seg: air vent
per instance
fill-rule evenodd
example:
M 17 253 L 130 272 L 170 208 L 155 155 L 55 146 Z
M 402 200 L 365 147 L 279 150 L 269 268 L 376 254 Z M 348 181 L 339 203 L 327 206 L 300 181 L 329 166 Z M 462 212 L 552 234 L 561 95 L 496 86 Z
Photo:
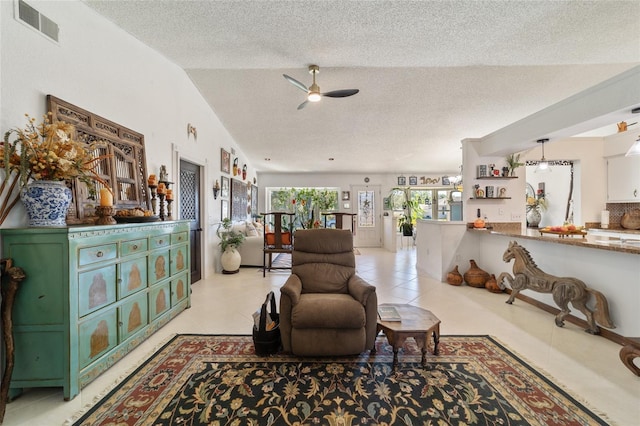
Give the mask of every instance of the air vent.
M 45 16 L 41 14 L 35 9 L 22 0 L 18 0 L 18 15 L 19 19 L 31 27 L 35 29 L 47 37 L 57 42 L 58 42 L 59 32 L 59 28 L 57 24 Z

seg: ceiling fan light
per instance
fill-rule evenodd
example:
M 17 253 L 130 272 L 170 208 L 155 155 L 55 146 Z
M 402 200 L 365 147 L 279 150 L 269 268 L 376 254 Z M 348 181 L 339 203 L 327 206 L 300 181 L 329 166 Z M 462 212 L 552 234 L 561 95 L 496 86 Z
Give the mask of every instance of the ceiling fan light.
M 321 94 L 317 92 L 312 91 L 310 92 L 309 93 L 307 99 L 310 102 L 317 102 L 321 100 Z

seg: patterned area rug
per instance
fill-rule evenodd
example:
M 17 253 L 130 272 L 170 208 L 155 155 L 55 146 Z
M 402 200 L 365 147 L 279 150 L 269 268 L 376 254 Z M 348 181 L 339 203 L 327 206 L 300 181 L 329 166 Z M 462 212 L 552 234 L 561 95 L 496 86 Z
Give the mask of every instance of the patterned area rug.
M 377 341 L 377 354 L 335 358 L 300 358 L 281 354 L 269 357 L 256 357 L 250 336 L 178 335 L 168 343 L 78 420 L 75 425 L 604 425 L 605 422 L 490 336 L 442 336 L 438 356 L 428 356 L 426 368 L 420 365 L 420 353 L 413 341 L 407 342 L 401 352 L 397 371 L 392 368 L 392 349 L 381 335 Z

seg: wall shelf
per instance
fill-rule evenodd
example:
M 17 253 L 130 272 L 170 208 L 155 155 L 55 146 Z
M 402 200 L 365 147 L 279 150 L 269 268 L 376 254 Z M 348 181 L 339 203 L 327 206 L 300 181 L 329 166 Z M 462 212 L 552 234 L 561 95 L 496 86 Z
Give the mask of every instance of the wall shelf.
M 476 179 L 481 180 L 501 180 L 512 179 L 516 179 L 519 177 L 517 176 L 500 176 L 496 177 L 492 176 L 477 176 Z

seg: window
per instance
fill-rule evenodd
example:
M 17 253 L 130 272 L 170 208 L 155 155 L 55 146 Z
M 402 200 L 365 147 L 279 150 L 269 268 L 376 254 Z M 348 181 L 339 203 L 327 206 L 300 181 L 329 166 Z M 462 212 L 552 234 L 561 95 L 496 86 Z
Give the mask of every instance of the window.
M 305 188 L 286 187 L 284 188 L 267 188 L 266 209 L 270 212 L 286 212 L 295 213 L 293 224 L 283 224 L 283 226 L 292 227 L 295 229 L 304 229 L 324 226 L 321 213 L 336 211 L 338 210 L 338 200 L 339 188 L 317 188 L 319 187 Z M 283 220 L 287 219 L 283 216 Z

